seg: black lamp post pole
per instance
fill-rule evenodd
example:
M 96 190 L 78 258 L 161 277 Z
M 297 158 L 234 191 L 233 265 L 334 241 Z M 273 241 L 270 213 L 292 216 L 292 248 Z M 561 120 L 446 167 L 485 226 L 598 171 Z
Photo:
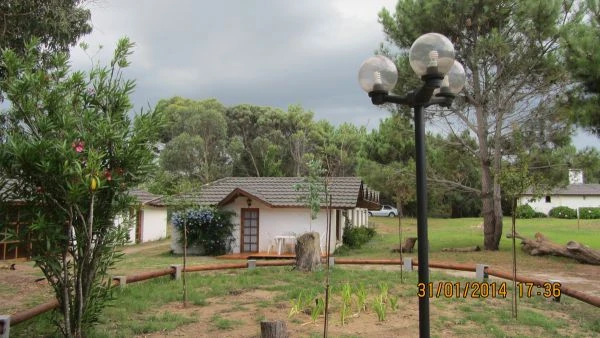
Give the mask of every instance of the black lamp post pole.
M 429 281 L 428 253 L 427 206 L 427 192 L 425 146 L 425 133 L 423 113 L 423 105 L 415 105 L 413 108 L 414 112 L 415 132 L 416 164 L 417 210 L 417 226 L 418 248 L 418 279 L 419 285 L 425 285 L 426 291 Z M 426 338 L 430 337 L 430 327 L 429 300 L 427 292 L 424 296 L 419 298 L 419 337 Z

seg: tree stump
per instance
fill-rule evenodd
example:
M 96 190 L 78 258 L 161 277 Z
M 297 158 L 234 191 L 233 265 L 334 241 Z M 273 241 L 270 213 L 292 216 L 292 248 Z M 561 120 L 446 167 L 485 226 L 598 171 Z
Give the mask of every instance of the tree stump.
M 417 237 L 407 237 L 401 247 L 402 252 L 407 252 L 412 253 L 417 240 Z M 400 252 L 400 248 L 397 247 L 392 249 L 392 252 Z
M 289 336 L 287 329 L 286 323 L 281 320 L 276 321 L 261 321 L 261 338 L 288 338 Z
M 309 233 L 305 233 L 297 238 L 295 249 L 296 255 L 296 263 L 295 268 L 300 271 L 315 271 L 321 267 L 321 259 L 320 236 L 318 232 L 311 232 Z

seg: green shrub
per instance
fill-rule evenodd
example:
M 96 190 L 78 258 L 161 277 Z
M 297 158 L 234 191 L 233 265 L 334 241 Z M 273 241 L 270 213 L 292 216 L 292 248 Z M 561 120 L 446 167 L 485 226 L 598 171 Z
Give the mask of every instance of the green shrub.
M 567 219 L 573 219 L 577 218 L 577 214 L 576 210 L 573 209 L 565 206 L 560 206 L 554 208 L 549 211 L 549 215 L 550 217 Z
M 545 218 L 549 216 L 545 214 L 546 213 L 540 212 L 535 212 L 535 218 Z
M 579 209 L 579 214 L 581 219 L 600 219 L 600 207 L 583 207 Z
M 361 227 L 353 227 L 347 224 L 344 229 L 343 238 L 343 244 L 350 248 L 355 249 L 359 248 L 365 243 L 372 239 L 375 236 L 376 232 L 373 228 Z
M 181 241 L 183 241 L 183 235 L 184 225 L 187 221 L 187 233 L 188 247 L 194 245 L 198 245 L 202 247 L 207 255 L 221 255 L 227 253 L 231 245 L 234 240 L 233 233 L 234 226 L 231 221 L 232 212 L 228 212 L 209 208 L 193 209 L 178 213 L 174 213 L 172 217 L 172 222 L 175 230 L 179 232 Z
M 523 219 L 528 219 L 535 218 L 536 216 L 536 212 L 530 205 L 526 204 L 525 205 L 521 205 L 517 207 L 516 212 L 516 218 Z

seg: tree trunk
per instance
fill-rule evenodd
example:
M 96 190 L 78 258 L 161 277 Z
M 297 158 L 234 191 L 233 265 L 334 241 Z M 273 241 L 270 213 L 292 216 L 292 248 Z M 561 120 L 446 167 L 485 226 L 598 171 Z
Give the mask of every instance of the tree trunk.
M 521 244 L 523 250 L 533 256 L 551 255 L 571 258 L 583 263 L 595 265 L 600 265 L 600 251 L 592 249 L 575 241 L 570 241 L 564 246 L 552 242 L 546 238 L 539 232 L 535 234 L 535 239 L 529 239 L 516 233 L 515 237 L 522 240 Z M 511 238 L 511 233 L 506 237 Z
M 497 224 L 494 193 L 494 185 L 489 163 L 486 157 L 485 159 L 482 159 L 482 204 L 483 225 L 484 237 L 484 250 L 498 250 L 498 242 L 495 237 Z
M 309 232 L 298 237 L 295 248 L 296 256 L 296 269 L 302 271 L 315 271 L 321 267 L 321 259 L 320 236 L 318 232 Z
M 285 322 L 281 320 L 275 321 L 261 321 L 260 326 L 261 324 L 261 338 L 286 338 L 290 336 L 287 331 L 287 327 Z

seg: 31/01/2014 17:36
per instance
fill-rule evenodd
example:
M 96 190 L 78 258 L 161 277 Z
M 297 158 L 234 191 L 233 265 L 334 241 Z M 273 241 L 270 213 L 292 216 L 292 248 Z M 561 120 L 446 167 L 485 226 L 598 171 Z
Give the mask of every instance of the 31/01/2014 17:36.
M 498 298 L 496 297 L 506 298 L 509 292 L 506 282 L 493 282 L 489 283 L 485 282 L 443 282 L 417 283 L 418 289 L 417 296 L 421 298 L 427 297 L 430 298 Z M 537 296 L 542 296 L 546 298 L 559 298 L 561 294 L 560 288 L 561 284 L 557 282 L 549 282 L 540 284 L 528 283 L 517 283 L 516 295 L 520 298 L 529 298 Z

